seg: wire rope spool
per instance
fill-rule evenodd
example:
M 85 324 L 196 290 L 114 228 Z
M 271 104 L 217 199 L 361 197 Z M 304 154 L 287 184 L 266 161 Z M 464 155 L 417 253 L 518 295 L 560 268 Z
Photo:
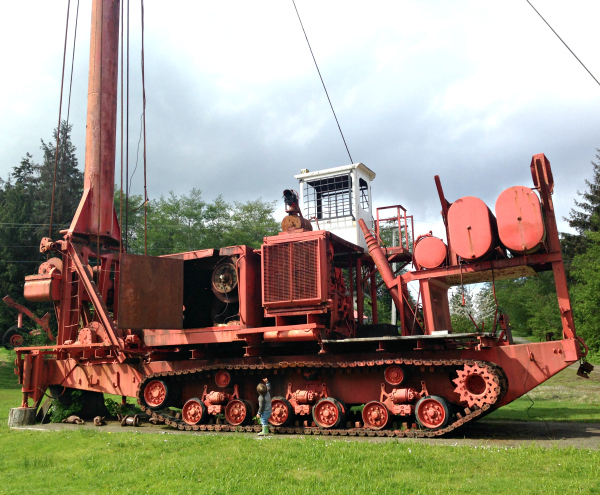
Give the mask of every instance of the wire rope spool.
M 143 395 L 145 403 L 152 409 L 160 409 L 166 407 L 169 396 L 169 386 L 162 380 L 151 380 L 144 388 Z
M 331 397 L 327 397 L 319 400 L 315 405 L 312 412 L 314 420 L 318 427 L 326 429 L 336 428 L 343 423 L 344 418 L 343 409 L 339 401 Z
M 188 400 L 184 405 L 182 409 L 182 419 L 189 425 L 193 426 L 205 422 L 207 417 L 207 410 L 206 406 L 200 399 L 195 397 Z
M 389 420 L 389 413 L 386 406 L 382 403 L 378 401 L 371 401 L 364 406 L 362 413 L 362 417 L 365 427 L 374 430 L 381 430 L 386 426 Z
M 287 426 L 293 420 L 294 414 L 294 409 L 291 405 L 290 402 L 283 397 L 274 397 L 272 400 L 272 412 L 270 417 L 268 421 L 271 425 L 276 426 Z
M 212 291 L 217 298 L 223 302 L 230 303 L 238 301 L 238 274 L 235 260 L 231 258 L 226 258 L 215 267 L 213 271 L 211 285 Z
M 421 427 L 432 430 L 435 430 L 443 428 L 448 425 L 450 418 L 449 404 L 443 397 L 435 396 L 425 396 L 418 401 L 415 408 L 415 414 L 417 422 Z

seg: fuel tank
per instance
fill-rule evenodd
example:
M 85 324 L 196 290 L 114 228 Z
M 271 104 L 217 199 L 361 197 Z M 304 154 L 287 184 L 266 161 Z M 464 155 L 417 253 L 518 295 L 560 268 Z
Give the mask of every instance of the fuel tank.
M 452 249 L 465 261 L 475 261 L 485 259 L 491 254 L 497 244 L 497 232 L 496 219 L 484 202 L 479 198 L 468 196 L 459 199 L 454 202 L 448 211 L 448 222 L 449 238 Z
M 499 196 L 495 205 L 495 209 L 499 238 L 501 243 L 514 254 L 522 255 L 535 253 L 540 250 L 544 242 L 546 234 L 540 202 L 537 195 L 530 189 L 524 186 L 513 186 L 503 191 Z

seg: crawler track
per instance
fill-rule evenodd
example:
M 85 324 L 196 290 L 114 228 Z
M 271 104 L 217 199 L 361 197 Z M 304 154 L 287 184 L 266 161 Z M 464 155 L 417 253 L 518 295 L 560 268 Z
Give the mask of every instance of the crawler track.
M 475 406 L 465 408 L 453 415 L 454 421 L 442 429 L 431 430 L 412 427 L 404 430 L 391 429 L 373 430 L 366 428 L 328 429 L 313 427 L 269 427 L 272 433 L 308 435 L 403 437 L 421 438 L 441 436 L 477 418 L 499 401 L 507 390 L 508 384 L 504 374 L 500 367 L 492 363 L 473 360 L 436 360 L 388 359 L 372 361 L 342 361 L 331 363 L 300 361 L 287 362 L 283 361 L 275 364 L 262 364 L 236 365 L 226 364 L 210 365 L 187 370 L 164 372 L 148 375 L 140 384 L 137 395 L 138 403 L 141 409 L 154 419 L 179 430 L 247 433 L 260 432 L 262 427 L 256 425 L 244 426 L 235 426 L 227 424 L 208 424 L 190 425 L 177 417 L 165 413 L 165 411 L 154 411 L 145 404 L 143 397 L 144 386 L 151 380 L 168 378 L 175 381 L 189 381 L 197 379 L 204 373 L 222 370 L 235 370 L 239 376 L 254 370 L 269 370 L 291 368 L 302 369 L 345 368 L 383 367 L 393 364 L 401 365 L 407 367 L 431 368 L 450 367 L 454 369 L 467 365 L 471 366 L 475 365 L 486 369 L 493 378 L 495 386 L 490 401 L 481 407 Z

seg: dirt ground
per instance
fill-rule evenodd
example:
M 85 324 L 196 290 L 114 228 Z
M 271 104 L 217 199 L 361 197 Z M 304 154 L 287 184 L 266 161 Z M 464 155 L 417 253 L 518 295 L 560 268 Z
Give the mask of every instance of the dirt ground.
M 450 446 L 463 445 L 494 448 L 495 447 L 508 447 L 512 448 L 523 446 L 558 447 L 562 448 L 571 447 L 586 449 L 600 449 L 600 423 L 533 422 L 499 421 L 487 421 L 483 420 L 468 424 L 456 431 L 439 438 L 427 439 L 429 438 L 418 439 L 375 437 L 314 437 L 328 440 L 382 442 L 392 441 L 409 442 L 422 442 L 435 445 L 445 445 Z M 215 435 L 215 432 L 185 432 L 162 426 L 156 426 L 146 423 L 139 427 L 122 427 L 115 421 L 97 428 L 91 422 L 80 426 L 68 424 L 48 424 L 13 428 L 45 432 L 70 429 L 94 429 L 106 432 L 135 432 L 141 434 L 209 435 Z M 296 438 L 300 435 L 272 435 L 273 438 L 284 439 Z M 240 435 L 237 433 L 218 433 L 224 435 Z M 255 435 L 247 433 L 243 435 Z

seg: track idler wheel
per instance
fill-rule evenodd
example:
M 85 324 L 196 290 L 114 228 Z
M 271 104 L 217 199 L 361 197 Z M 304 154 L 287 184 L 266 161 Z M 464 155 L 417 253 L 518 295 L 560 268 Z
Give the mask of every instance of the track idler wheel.
M 205 404 L 198 398 L 192 398 L 187 401 L 184 405 L 182 409 L 182 419 L 189 425 L 195 425 L 200 424 L 205 422 L 207 417 L 207 409 Z
M 166 407 L 170 395 L 169 386 L 162 380 L 152 380 L 145 386 L 143 394 L 144 400 L 149 407 L 154 410 Z
M 489 366 L 476 364 L 471 365 L 464 365 L 463 370 L 457 370 L 458 377 L 452 381 L 456 384 L 455 392 L 460 395 L 461 402 L 465 403 L 470 407 L 478 406 L 480 409 L 486 404 L 494 404 L 501 393 L 500 378 Z
M 239 426 L 249 423 L 253 415 L 253 410 L 252 406 L 249 402 L 236 399 L 229 402 L 225 409 L 225 419 L 230 425 Z
M 362 413 L 362 417 L 365 428 L 368 428 L 372 430 L 381 430 L 386 426 L 389 420 L 389 413 L 386 406 L 382 403 L 377 401 L 371 401 L 364 406 Z
M 450 418 L 450 414 L 447 400 L 438 396 L 425 396 L 418 401 L 415 408 L 415 414 L 417 422 L 421 427 L 432 430 L 442 429 L 448 425 Z
M 314 422 L 318 427 L 326 429 L 335 428 L 339 427 L 344 422 L 344 409 L 338 400 L 330 397 L 326 397 L 319 400 L 315 405 L 312 412 Z
M 272 400 L 272 411 L 271 415 L 269 419 L 269 423 L 274 426 L 287 426 L 293 419 L 294 413 L 294 409 L 289 402 L 283 397 L 274 397 Z

